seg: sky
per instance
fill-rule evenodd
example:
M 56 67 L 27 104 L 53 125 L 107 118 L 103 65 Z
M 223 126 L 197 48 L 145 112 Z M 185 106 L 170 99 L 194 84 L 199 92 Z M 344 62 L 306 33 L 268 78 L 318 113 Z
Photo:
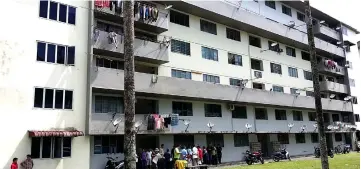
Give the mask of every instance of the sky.
M 359 0 L 310 0 L 310 4 L 314 7 L 347 24 L 354 28 L 355 28 L 359 31 L 361 31 L 361 18 L 360 20 L 361 14 L 361 1 Z M 359 34 L 359 40 L 361 36 Z

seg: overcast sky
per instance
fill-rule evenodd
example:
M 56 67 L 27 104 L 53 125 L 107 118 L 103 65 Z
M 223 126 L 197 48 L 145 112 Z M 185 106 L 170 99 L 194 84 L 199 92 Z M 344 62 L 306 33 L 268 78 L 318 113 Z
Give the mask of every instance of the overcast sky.
M 338 19 L 347 24 L 355 28 L 359 31 L 361 31 L 361 0 L 310 0 L 310 5 L 332 16 L 337 19 Z M 357 37 L 361 37 L 360 35 Z

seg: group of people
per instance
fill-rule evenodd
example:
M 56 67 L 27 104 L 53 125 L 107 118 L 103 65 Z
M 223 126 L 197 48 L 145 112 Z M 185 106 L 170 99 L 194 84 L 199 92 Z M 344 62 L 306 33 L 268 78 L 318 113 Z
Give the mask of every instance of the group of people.
M 25 169 L 33 169 L 34 165 L 32 158 L 31 160 L 31 155 L 27 155 L 26 159 L 22 162 L 19 164 Z M 13 161 L 10 167 L 10 169 L 19 169 L 18 162 L 18 158 L 14 157 L 16 158 L 13 158 Z
M 215 146 L 209 145 L 208 147 L 196 145 L 191 146 L 191 145 L 186 146 L 178 145 L 174 146 L 171 150 L 167 149 L 164 152 L 164 144 L 161 144 L 160 148 L 155 148 L 154 150 L 150 149 L 146 150 L 144 149 L 140 150 L 137 154 L 137 169 L 171 169 L 175 168 L 177 160 L 186 161 L 188 165 L 196 166 L 204 164 L 207 165 L 214 165 L 221 164 L 222 158 L 222 147 L 219 145 Z

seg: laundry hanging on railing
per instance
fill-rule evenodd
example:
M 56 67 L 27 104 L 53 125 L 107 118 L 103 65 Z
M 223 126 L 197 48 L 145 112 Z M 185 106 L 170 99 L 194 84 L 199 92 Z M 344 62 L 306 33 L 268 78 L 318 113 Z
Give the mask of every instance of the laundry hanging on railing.
M 172 114 L 170 115 L 171 119 L 171 126 L 177 126 L 179 121 L 179 114 Z
M 108 0 L 95 0 L 95 7 L 102 8 L 111 6 L 110 5 L 110 1 Z
M 337 62 L 330 60 L 326 59 L 324 62 L 324 64 L 327 68 L 332 69 L 336 69 L 337 67 Z
M 109 32 L 108 36 L 109 44 L 115 44 L 116 49 L 118 46 L 117 34 L 116 33 L 112 31 L 113 32 Z

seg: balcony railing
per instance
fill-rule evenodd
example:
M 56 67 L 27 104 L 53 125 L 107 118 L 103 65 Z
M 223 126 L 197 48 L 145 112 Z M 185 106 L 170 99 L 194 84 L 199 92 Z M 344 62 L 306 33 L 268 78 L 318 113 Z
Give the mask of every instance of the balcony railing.
M 334 82 L 328 81 L 323 81 L 321 82 L 320 83 L 320 90 L 322 91 L 326 91 L 339 93 L 348 94 L 346 85 Z

